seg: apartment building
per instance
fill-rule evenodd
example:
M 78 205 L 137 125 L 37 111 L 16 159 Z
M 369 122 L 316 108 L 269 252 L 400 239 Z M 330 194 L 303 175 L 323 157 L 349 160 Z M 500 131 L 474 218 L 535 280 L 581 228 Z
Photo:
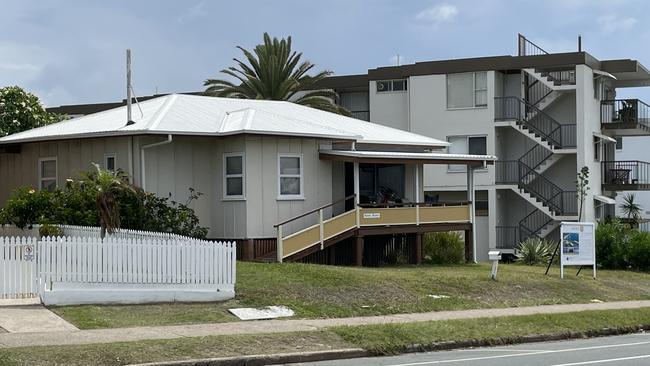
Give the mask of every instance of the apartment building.
M 617 161 L 615 157 L 616 140 L 624 136 L 650 135 L 650 107 L 640 100 L 616 100 L 617 88 L 650 86 L 650 72 L 637 61 L 629 59 L 600 60 L 584 51 L 550 54 L 520 35 L 517 55 L 434 61 L 371 69 L 366 74 L 331 77 L 322 86 L 340 92 L 340 102 L 357 118 L 449 141 L 448 153 L 488 154 L 498 156 L 497 164 L 478 169 L 475 174 L 477 229 L 477 250 L 479 259 L 485 259 L 488 248 L 498 248 L 511 253 L 519 242 L 531 236 L 558 238 L 560 221 L 596 221 L 615 215 L 615 198 L 618 191 L 649 190 L 648 163 L 635 160 Z M 453 201 L 466 196 L 465 165 L 424 165 L 424 196 L 428 202 Z M 584 167 L 589 169 L 588 192 L 581 211 L 576 189 L 577 173 Z

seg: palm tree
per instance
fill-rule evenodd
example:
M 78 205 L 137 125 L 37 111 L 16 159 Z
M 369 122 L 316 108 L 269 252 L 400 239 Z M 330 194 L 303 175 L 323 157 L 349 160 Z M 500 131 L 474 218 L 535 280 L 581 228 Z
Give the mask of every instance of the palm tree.
M 264 43 L 256 46 L 252 52 L 238 46 L 245 56 L 247 63 L 236 58 L 233 59 L 239 67 L 230 67 L 220 72 L 238 80 L 238 84 L 223 79 L 209 79 L 204 82 L 206 95 L 235 98 L 250 99 L 283 100 L 331 112 L 348 115 L 348 111 L 334 103 L 339 96 L 332 90 L 318 89 L 316 83 L 331 75 L 332 71 L 322 71 L 312 76 L 307 73 L 316 66 L 308 61 L 300 62 L 302 54 L 291 50 L 291 37 L 279 40 L 264 33 Z
M 90 184 L 92 184 L 96 192 L 96 202 L 101 230 L 101 237 L 104 238 L 106 233 L 113 234 L 120 226 L 120 220 L 119 207 L 115 196 L 121 191 L 134 191 L 134 189 L 130 184 L 127 177 L 122 173 L 114 173 L 101 169 L 99 164 L 93 163 L 97 171 L 86 174 L 85 180 Z
M 622 211 L 627 217 L 631 222 L 635 223 L 639 221 L 642 210 L 641 205 L 635 202 L 635 194 L 631 193 L 627 193 L 624 197 L 623 201 L 620 206 Z

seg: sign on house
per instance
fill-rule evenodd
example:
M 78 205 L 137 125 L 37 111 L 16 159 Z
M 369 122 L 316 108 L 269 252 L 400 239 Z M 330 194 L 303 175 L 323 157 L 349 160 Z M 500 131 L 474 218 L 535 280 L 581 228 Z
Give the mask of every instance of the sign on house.
M 381 214 L 378 212 L 373 212 L 369 213 L 364 213 L 363 216 L 364 219 L 377 219 L 381 218 Z
M 560 256 L 561 278 L 564 278 L 564 266 L 593 266 L 593 277 L 596 278 L 595 234 L 594 236 L 594 223 L 584 222 L 563 222 L 561 225 L 561 247 Z

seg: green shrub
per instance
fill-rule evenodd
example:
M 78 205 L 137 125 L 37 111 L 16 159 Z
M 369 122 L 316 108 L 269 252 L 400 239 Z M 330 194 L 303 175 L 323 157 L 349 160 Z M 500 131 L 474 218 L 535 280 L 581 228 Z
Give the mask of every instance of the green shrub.
M 437 232 L 435 233 L 428 233 L 424 235 L 424 261 L 428 263 L 439 264 L 456 264 L 464 262 L 464 243 L 460 235 L 455 232 Z
M 63 230 L 58 226 L 50 224 L 41 224 L 40 228 L 39 229 L 39 235 L 42 237 L 58 237 L 63 236 Z
M 518 244 L 516 256 L 518 261 L 528 265 L 545 264 L 549 261 L 557 244 L 546 240 L 535 237 L 531 237 Z
M 628 254 L 629 263 L 632 268 L 637 270 L 646 271 L 650 271 L 650 233 L 646 232 L 635 232 L 630 238 Z
M 15 190 L 0 213 L 0 219 L 2 224 L 15 224 L 19 229 L 31 228 L 34 224 L 38 224 L 48 219 L 54 210 L 53 199 L 54 193 L 43 190 L 36 190 L 30 187 L 22 187 Z
M 35 224 L 44 224 L 51 223 L 63 225 L 96 226 L 100 224 L 97 206 L 97 185 L 87 183 L 95 172 L 81 173 L 81 179 L 67 179 L 65 187 L 56 189 L 52 192 L 40 191 L 27 187 L 23 187 L 15 190 L 5 206 L 0 212 L 0 223 L 16 225 L 20 228 L 30 227 Z M 126 229 L 165 232 L 205 239 L 208 229 L 200 226 L 199 220 L 190 204 L 202 195 L 190 187 L 188 200 L 184 203 L 175 202 L 168 197 L 159 197 L 154 194 L 146 192 L 136 186 L 132 189 L 120 191 L 115 195 L 121 220 L 120 227 Z M 123 183 L 128 184 L 128 177 L 122 175 Z
M 628 254 L 630 237 L 637 231 L 632 229 L 627 225 L 622 223 L 618 220 L 614 220 L 604 223 L 600 223 L 597 228 L 595 237 L 596 245 L 596 252 L 597 262 L 601 267 L 611 269 L 625 269 L 629 267 Z

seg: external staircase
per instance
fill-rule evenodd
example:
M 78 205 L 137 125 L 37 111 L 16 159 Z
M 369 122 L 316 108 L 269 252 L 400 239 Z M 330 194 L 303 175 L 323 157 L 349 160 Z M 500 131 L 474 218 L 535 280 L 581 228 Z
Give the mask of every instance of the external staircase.
M 536 143 L 517 160 L 497 162 L 496 183 L 503 188 L 509 188 L 529 203 L 534 209 L 519 221 L 517 227 L 502 227 L 503 230 L 511 230 L 510 235 L 500 235 L 509 239 L 508 247 L 514 248 L 517 243 L 530 237 L 544 237 L 557 228 L 558 222 L 566 220 L 575 220 L 577 215 L 577 200 L 576 191 L 562 189 L 543 174 L 563 158 L 564 154 L 575 152 L 576 140 L 575 125 L 561 124 L 534 104 L 544 105 L 544 100 L 555 92 L 550 86 L 556 86 L 549 75 L 545 76 L 541 73 L 535 72 L 537 80 L 544 89 L 526 95 L 533 98 L 532 102 L 516 97 L 495 97 L 495 121 L 509 125 Z M 547 81 L 542 83 L 541 78 Z

